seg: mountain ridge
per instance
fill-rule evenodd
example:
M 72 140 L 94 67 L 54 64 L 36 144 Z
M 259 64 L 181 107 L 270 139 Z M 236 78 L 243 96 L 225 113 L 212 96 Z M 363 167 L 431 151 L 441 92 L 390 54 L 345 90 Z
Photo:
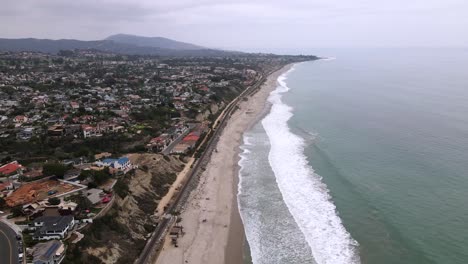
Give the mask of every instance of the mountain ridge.
M 172 39 L 161 37 L 151 37 L 141 36 L 129 34 L 116 34 L 108 37 L 103 40 L 110 40 L 116 42 L 125 44 L 129 44 L 139 46 L 153 47 L 169 49 L 182 50 L 194 50 L 207 49 L 207 48 L 193 44 L 184 42 L 177 41 Z
M 129 55 L 144 55 L 167 56 L 222 56 L 235 54 L 239 54 L 242 52 L 236 52 L 212 49 L 205 48 L 193 44 L 182 42 L 160 37 L 142 37 L 133 35 L 117 34 L 108 37 L 118 39 L 117 41 L 109 39 L 99 40 L 91 40 L 87 41 L 74 39 L 62 39 L 54 40 L 50 39 L 22 38 L 16 39 L 0 38 L 0 51 L 9 51 L 13 52 L 24 51 L 32 51 L 56 54 L 61 50 L 88 50 L 93 49 L 101 51 Z M 122 36 L 125 36 L 126 40 L 122 40 Z M 169 48 L 172 44 L 174 48 Z M 160 46 L 157 45 L 159 40 Z M 147 44 L 143 45 L 142 42 Z

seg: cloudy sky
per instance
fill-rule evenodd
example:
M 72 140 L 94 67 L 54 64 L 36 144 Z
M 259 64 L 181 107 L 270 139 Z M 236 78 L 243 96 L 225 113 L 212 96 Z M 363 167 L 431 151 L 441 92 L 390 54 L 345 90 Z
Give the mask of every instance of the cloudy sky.
M 33 37 L 40 38 L 72 38 L 88 40 L 101 39 L 112 34 L 123 33 L 151 36 L 161 36 L 211 47 L 247 50 L 271 50 L 284 48 L 297 49 L 307 49 L 313 47 L 368 47 L 391 46 L 468 46 L 468 1 L 464 0 L 243 0 L 237 1 L 215 0 L 45 0 L 1 0 L 0 9 L 0 37 L 7 38 Z

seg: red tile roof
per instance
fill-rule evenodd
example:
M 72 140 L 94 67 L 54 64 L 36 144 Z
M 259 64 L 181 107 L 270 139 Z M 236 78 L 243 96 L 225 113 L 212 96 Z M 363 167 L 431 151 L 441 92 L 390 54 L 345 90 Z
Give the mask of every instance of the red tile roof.
M 183 140 L 184 141 L 198 141 L 199 138 L 200 137 L 192 134 L 190 134 L 186 136 Z
M 0 167 L 0 174 L 7 175 L 8 175 L 22 168 L 22 167 L 23 166 L 15 161 L 10 163 L 9 163 Z

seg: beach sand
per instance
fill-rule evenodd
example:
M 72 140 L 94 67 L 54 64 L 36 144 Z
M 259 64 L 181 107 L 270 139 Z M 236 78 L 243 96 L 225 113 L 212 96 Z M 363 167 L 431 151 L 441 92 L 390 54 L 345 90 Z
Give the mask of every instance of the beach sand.
M 269 95 L 277 86 L 277 78 L 291 66 L 287 66 L 270 75 L 259 91 L 245 101 L 241 101 L 238 110 L 234 112 L 223 131 L 217 144 L 216 151 L 212 153 L 209 163 L 201 176 L 199 185 L 192 193 L 181 215 L 182 219 L 181 223 L 185 233 L 178 241 L 179 247 L 174 247 L 168 238 L 156 262 L 158 264 L 176 264 L 180 263 L 201 264 L 243 264 L 243 252 L 245 236 L 237 204 L 237 198 L 239 147 L 243 143 L 242 134 L 247 130 L 264 114 L 267 108 L 266 101 Z

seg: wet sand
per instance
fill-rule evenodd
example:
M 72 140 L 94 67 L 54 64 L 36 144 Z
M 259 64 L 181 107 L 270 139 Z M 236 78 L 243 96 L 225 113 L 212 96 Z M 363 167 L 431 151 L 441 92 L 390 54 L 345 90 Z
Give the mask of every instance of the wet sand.
M 176 264 L 180 263 L 211 264 L 243 264 L 243 256 L 245 236 L 237 203 L 239 159 L 239 147 L 243 142 L 243 133 L 255 124 L 267 109 L 267 99 L 271 91 L 277 87 L 277 77 L 291 67 L 287 66 L 272 74 L 257 92 L 247 100 L 239 102 L 239 109 L 233 113 L 223 131 L 217 144 L 216 151 L 212 153 L 211 158 L 205 170 L 202 174 L 199 185 L 191 194 L 187 204 L 181 214 L 182 219 L 181 223 L 186 234 L 178 240 L 179 247 L 175 247 L 170 243 L 170 239 L 166 239 L 165 245 L 156 262 L 158 264 Z

